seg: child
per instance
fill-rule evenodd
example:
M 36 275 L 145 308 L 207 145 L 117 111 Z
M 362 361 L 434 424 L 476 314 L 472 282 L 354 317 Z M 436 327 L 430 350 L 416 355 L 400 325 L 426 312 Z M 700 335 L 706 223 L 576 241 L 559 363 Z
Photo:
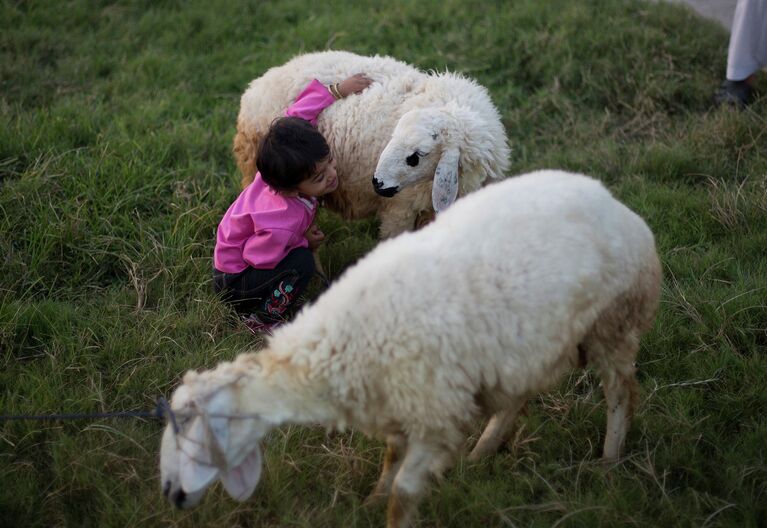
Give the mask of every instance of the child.
M 287 310 L 293 307 L 315 271 L 313 253 L 324 241 L 324 235 L 314 222 L 319 197 L 334 191 L 338 185 L 335 160 L 325 139 L 314 126 L 319 113 L 337 99 L 362 91 L 373 82 L 363 74 L 358 74 L 327 88 L 314 79 L 286 111 L 286 116 L 275 120 L 259 146 L 256 161 L 258 171 L 253 182 L 244 190 L 226 212 L 218 227 L 214 256 L 214 290 L 233 305 L 251 331 L 268 333 L 285 318 Z

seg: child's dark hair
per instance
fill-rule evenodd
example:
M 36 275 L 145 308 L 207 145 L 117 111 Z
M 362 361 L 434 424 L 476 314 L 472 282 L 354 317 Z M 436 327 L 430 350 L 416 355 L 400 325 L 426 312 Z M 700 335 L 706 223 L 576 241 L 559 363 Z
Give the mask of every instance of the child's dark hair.
M 259 145 L 256 160 L 256 164 L 264 182 L 275 190 L 282 191 L 292 190 L 301 182 L 312 176 L 317 163 L 322 161 L 330 155 L 330 149 L 323 135 L 310 123 L 303 119 L 295 117 L 283 117 L 275 120 Z

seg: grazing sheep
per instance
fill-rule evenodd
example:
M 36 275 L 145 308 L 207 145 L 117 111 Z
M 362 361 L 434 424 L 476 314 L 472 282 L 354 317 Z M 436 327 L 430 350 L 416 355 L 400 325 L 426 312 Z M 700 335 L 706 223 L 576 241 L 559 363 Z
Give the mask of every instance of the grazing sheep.
M 414 228 L 417 220 L 433 216 L 433 210 L 445 209 L 456 198 L 478 189 L 486 180 L 503 178 L 508 166 L 509 151 L 504 127 L 486 89 L 471 80 L 453 73 L 428 74 L 388 57 L 366 57 L 338 50 L 299 55 L 282 66 L 272 68 L 251 83 L 242 96 L 233 149 L 242 177 L 243 188 L 254 179 L 257 144 L 274 119 L 281 115 L 302 89 L 314 78 L 325 84 L 337 82 L 357 72 L 364 72 L 376 82 L 357 96 L 338 101 L 320 114 L 317 125 L 336 156 L 339 188 L 324 199 L 326 205 L 349 220 L 378 215 L 381 223 L 381 237 L 386 238 Z
M 642 219 L 616 200 L 600 183 L 587 177 L 555 171 L 542 171 L 496 183 L 459 201 L 424 229 L 385 241 L 343 275 L 340 280 L 292 322 L 276 331 L 263 352 L 245 354 L 208 372 L 188 372 L 171 403 L 177 413 L 202 413 L 183 422 L 177 435 L 170 425 L 163 434 L 160 470 L 165 493 L 179 507 L 196 504 L 205 489 L 219 477 L 230 495 L 244 501 L 256 487 L 261 469 L 260 442 L 271 429 L 287 423 L 320 424 L 340 429 L 351 427 L 388 440 L 383 470 L 371 497 L 389 496 L 387 527 L 407 526 L 431 475 L 439 475 L 454 459 L 476 419 L 493 416 L 470 456 L 476 458 L 495 451 L 508 436 L 516 413 L 528 398 L 551 387 L 569 370 L 585 361 L 594 365 L 601 375 L 607 404 L 607 426 L 603 455 L 606 460 L 617 460 L 628 430 L 636 398 L 635 360 L 641 334 L 651 326 L 658 303 L 661 272 L 652 234 Z M 248 419 L 230 419 L 227 415 L 247 415 Z

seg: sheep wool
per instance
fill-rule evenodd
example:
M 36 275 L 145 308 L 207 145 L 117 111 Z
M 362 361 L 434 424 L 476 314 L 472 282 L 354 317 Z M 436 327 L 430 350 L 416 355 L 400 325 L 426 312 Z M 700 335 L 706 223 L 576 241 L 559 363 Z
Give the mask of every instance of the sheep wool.
M 317 423 L 336 428 L 351 427 L 388 440 L 383 470 L 371 497 L 389 497 L 387 527 L 408 526 L 431 476 L 438 475 L 454 461 L 476 419 L 490 416 L 490 421 L 470 455 L 474 459 L 492 453 L 510 436 L 515 417 L 527 399 L 553 386 L 569 370 L 587 361 L 596 367 L 602 379 L 608 413 L 603 458 L 616 461 L 625 439 L 636 400 L 635 360 L 641 335 L 650 328 L 658 305 L 661 271 L 652 233 L 642 219 L 618 201 L 595 179 L 558 171 L 540 171 L 499 182 L 463 198 L 423 229 L 385 241 L 349 270 L 312 305 L 304 309 L 293 322 L 277 330 L 264 351 L 242 355 L 210 372 L 188 374 L 172 401 L 175 410 L 255 414 L 260 418 L 216 423 L 197 418 L 185 429 L 192 454 L 176 449 L 172 431 L 166 430 L 162 449 L 163 481 L 174 503 L 190 504 L 218 477 L 234 497 L 247 497 L 258 479 L 237 476 L 260 474 L 260 441 L 269 429 L 284 423 Z
M 503 178 L 509 165 L 509 150 L 505 129 L 486 89 L 470 79 L 455 73 L 426 73 L 389 57 L 368 57 L 341 51 L 326 51 L 297 56 L 285 64 L 270 69 L 252 82 L 242 96 L 233 148 L 244 187 L 254 179 L 257 145 L 275 118 L 281 115 L 302 89 L 314 78 L 329 86 L 361 71 L 375 82 L 361 93 L 339 100 L 320 114 L 317 126 L 328 142 L 337 161 L 339 188 L 325 198 L 326 205 L 349 220 L 377 215 L 381 222 L 381 237 L 386 238 L 414 228 L 419 219 L 432 217 L 434 209 L 443 210 L 457 198 L 478 189 L 487 181 Z

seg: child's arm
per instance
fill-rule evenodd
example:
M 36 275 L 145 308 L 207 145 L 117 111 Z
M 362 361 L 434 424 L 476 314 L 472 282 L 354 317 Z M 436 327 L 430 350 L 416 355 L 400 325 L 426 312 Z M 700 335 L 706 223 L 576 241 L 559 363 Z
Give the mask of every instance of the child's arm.
M 301 92 L 293 103 L 287 110 L 285 116 L 296 117 L 309 121 L 316 126 L 316 121 L 319 114 L 323 109 L 331 105 L 336 100 L 325 86 L 315 79 Z
M 344 98 L 349 95 L 359 93 L 369 86 L 374 81 L 362 73 L 358 73 L 333 86 L 339 93 L 340 97 Z
M 308 243 L 309 249 L 313 251 L 319 248 L 324 240 L 325 236 L 316 223 L 313 223 L 306 231 L 304 235 Z
M 299 95 L 294 102 L 287 110 L 285 116 L 298 117 L 308 121 L 315 125 L 317 118 L 321 111 L 332 104 L 336 99 L 329 89 L 321 83 L 315 79 Z M 341 97 L 345 97 L 353 93 L 358 93 L 371 84 L 373 81 L 363 74 L 357 74 L 335 85 Z

